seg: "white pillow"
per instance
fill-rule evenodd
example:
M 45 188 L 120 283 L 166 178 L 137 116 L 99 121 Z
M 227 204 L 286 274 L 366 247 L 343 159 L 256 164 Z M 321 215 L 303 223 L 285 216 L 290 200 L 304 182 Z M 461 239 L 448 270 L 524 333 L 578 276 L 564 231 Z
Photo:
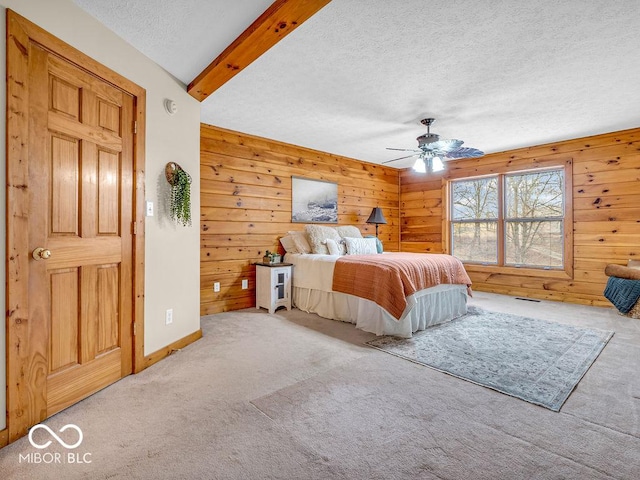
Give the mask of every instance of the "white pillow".
M 341 243 L 336 242 L 334 239 L 326 239 L 325 243 L 329 252 L 329 255 L 344 255 L 345 253 L 345 246 Z
M 307 239 L 306 233 L 302 231 L 289 231 L 288 234 L 291 235 L 297 251 L 302 254 L 308 254 L 312 252 L 311 247 Z
M 287 253 L 299 253 L 294 241 L 294 240 L 292 235 L 288 235 L 280 238 L 280 242 Z
M 354 238 L 361 238 L 363 237 L 359 229 L 355 226 L 340 226 L 335 228 L 336 229 L 341 238 L 349 237 Z
M 346 244 L 346 250 L 348 255 L 356 255 L 373 254 L 377 254 L 377 243 L 375 238 L 359 238 L 345 237 L 344 240 Z
M 335 228 L 318 225 L 306 225 L 305 229 L 311 248 L 311 252 L 315 254 L 330 254 L 326 245 L 326 239 L 332 239 L 339 243 L 341 239 Z

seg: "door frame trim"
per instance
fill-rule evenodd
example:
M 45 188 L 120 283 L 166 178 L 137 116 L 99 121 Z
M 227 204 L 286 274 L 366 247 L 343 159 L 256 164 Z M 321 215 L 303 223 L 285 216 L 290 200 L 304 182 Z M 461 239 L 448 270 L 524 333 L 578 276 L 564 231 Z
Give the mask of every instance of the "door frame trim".
M 36 325 L 31 325 L 28 313 L 29 255 L 28 249 L 29 181 L 28 169 L 29 137 L 29 103 L 28 44 L 33 42 L 107 82 L 134 97 L 134 117 L 138 129 L 133 133 L 133 224 L 132 267 L 133 277 L 132 314 L 133 372 L 137 373 L 145 368 L 144 347 L 144 256 L 145 236 L 144 227 L 146 90 L 94 60 L 8 8 L 7 10 L 6 158 L 6 295 L 7 425 L 9 443 L 27 434 L 30 427 L 45 419 L 47 410 L 43 408 L 46 373 L 30 362 L 29 338 L 35 334 Z

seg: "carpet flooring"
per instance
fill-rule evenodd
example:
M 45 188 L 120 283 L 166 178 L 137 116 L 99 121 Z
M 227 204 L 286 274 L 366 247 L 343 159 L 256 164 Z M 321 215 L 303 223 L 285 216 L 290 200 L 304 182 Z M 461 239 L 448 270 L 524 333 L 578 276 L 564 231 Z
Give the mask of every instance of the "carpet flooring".
M 263 310 L 250 309 L 202 318 L 203 338 L 139 374 L 128 377 L 45 421 L 54 432 L 72 422 L 84 431 L 84 443 L 73 452 L 90 455 L 91 463 L 33 464 L 19 459 L 35 451 L 26 437 L 0 450 L 0 479 L 36 479 L 408 479 L 638 479 L 640 461 L 640 321 L 617 315 L 613 309 L 544 302 L 533 304 L 508 297 L 476 292 L 471 304 L 488 310 L 508 312 L 585 327 L 616 331 L 612 339 L 558 413 L 387 354 L 363 345 L 376 336 L 356 330 L 352 325 L 324 319 L 295 310 L 270 315 Z M 48 450 L 53 452 L 62 447 L 52 445 Z
M 489 311 L 470 306 L 466 315 L 417 333 L 408 339 L 386 336 L 366 342 L 371 346 L 393 355 L 418 363 L 552 410 L 558 411 L 612 336 L 614 332 L 586 328 L 504 313 Z

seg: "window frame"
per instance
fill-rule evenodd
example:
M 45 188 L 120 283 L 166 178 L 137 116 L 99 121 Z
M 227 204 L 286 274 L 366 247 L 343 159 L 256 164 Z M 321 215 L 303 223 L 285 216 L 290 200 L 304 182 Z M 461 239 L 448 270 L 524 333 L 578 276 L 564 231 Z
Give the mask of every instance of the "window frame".
M 573 279 L 573 209 L 572 196 L 573 190 L 572 159 L 562 161 L 545 161 L 537 160 L 535 165 L 529 168 L 517 167 L 490 168 L 488 172 L 474 175 L 464 175 L 464 169 L 458 169 L 451 175 L 443 181 L 443 198 L 447 200 L 443 212 L 443 251 L 450 254 L 453 249 L 453 224 L 458 222 L 452 221 L 453 195 L 452 182 L 493 177 L 497 177 L 498 197 L 497 248 L 498 264 L 463 261 L 468 272 L 487 273 L 487 279 L 494 274 L 498 274 L 553 278 L 560 279 Z M 505 186 L 505 176 L 512 175 L 541 172 L 547 170 L 558 170 L 563 169 L 564 180 L 563 199 L 564 212 L 563 225 L 563 267 L 548 268 L 525 265 L 518 266 L 506 264 L 505 247 L 506 242 L 505 219 L 504 213 L 506 199 L 504 190 Z M 519 283 L 515 288 L 523 286 Z
M 503 208 L 501 199 L 502 197 L 501 177 L 497 174 L 488 175 L 465 178 L 458 178 L 449 182 L 450 187 L 447 198 L 449 205 L 453 206 L 453 190 L 452 185 L 457 182 L 471 181 L 496 178 L 497 213 L 495 217 L 486 217 L 470 219 L 463 219 L 453 220 L 453 207 L 451 213 L 448 217 L 448 234 L 451 241 L 449 244 L 450 251 L 453 252 L 453 234 L 454 224 L 461 224 L 492 223 L 496 223 L 496 238 L 498 242 L 496 250 L 496 262 L 464 261 L 465 265 L 499 266 L 501 256 L 500 243 L 499 239 L 502 231 L 501 224 L 501 216 Z
M 558 216 L 522 217 L 507 217 L 507 211 L 508 193 L 507 189 L 509 177 L 514 177 L 520 175 L 529 175 L 552 171 L 558 171 L 562 172 L 562 188 L 564 191 L 564 186 L 566 182 L 564 168 L 560 167 L 546 167 L 548 168 L 515 172 L 510 172 L 502 174 L 503 197 L 501 198 L 503 206 L 503 213 L 502 222 L 504 231 L 503 238 L 504 251 L 502 260 L 504 266 L 519 268 L 527 268 L 549 270 L 564 270 L 565 255 L 564 257 L 565 244 L 562 245 L 562 265 L 557 267 L 543 266 L 539 266 L 528 264 L 521 264 L 509 263 L 507 260 L 507 243 L 508 223 L 539 222 L 560 222 L 562 227 L 562 233 L 563 237 L 566 229 L 565 220 L 565 196 L 563 192 L 562 199 L 562 215 Z

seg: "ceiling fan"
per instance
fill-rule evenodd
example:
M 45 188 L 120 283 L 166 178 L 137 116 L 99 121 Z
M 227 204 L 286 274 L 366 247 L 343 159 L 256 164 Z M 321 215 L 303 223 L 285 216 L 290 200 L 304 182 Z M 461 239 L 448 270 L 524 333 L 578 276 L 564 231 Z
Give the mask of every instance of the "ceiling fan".
M 430 132 L 430 126 L 435 122 L 435 118 L 427 118 L 420 121 L 427 127 L 427 133 L 417 137 L 418 145 L 418 149 L 408 149 L 386 148 L 389 150 L 411 152 L 411 154 L 383 162 L 385 164 L 417 156 L 419 157 L 413 168 L 419 171 L 428 172 L 442 170 L 444 167 L 442 162 L 449 159 L 472 158 L 483 156 L 484 152 L 474 148 L 462 147 L 463 141 L 455 139 L 446 140 L 446 139 L 441 140 L 439 135 Z

